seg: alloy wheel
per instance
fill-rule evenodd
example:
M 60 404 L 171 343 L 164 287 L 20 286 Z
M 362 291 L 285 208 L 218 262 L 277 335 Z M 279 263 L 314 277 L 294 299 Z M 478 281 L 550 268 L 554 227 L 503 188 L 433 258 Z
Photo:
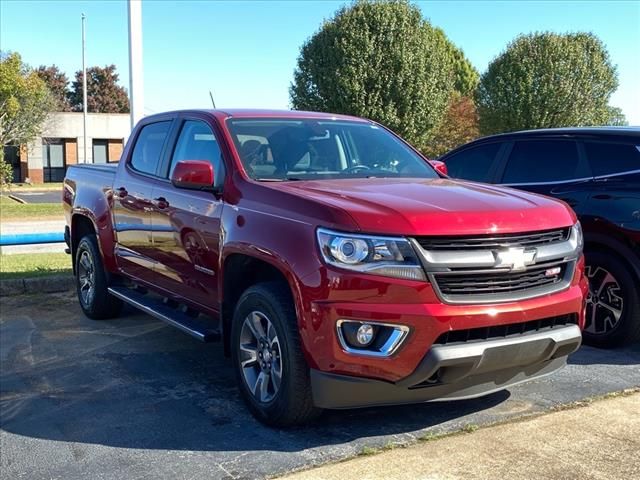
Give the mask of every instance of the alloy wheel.
M 90 305 L 95 295 L 95 269 L 93 260 L 89 252 L 85 250 L 81 253 L 78 265 L 78 279 L 80 287 L 80 293 L 81 299 L 84 305 Z
M 245 383 L 256 400 L 262 403 L 269 403 L 275 398 L 281 385 L 283 368 L 280 343 L 274 325 L 264 313 L 257 311 L 253 311 L 245 319 L 241 328 L 239 349 L 241 367 Z
M 622 296 L 621 288 L 616 278 L 607 270 L 600 266 L 591 266 L 587 265 L 585 270 L 589 283 L 589 292 L 587 297 L 586 320 L 585 331 L 594 335 L 603 335 L 608 333 L 615 329 L 620 322 L 623 312 L 624 300 Z

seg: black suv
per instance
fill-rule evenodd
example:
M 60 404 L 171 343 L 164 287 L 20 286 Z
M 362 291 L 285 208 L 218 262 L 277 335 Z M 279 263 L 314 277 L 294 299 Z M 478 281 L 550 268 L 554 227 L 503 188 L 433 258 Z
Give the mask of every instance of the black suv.
M 451 177 L 483 182 L 500 184 L 558 198 L 569 204 L 579 216 L 585 235 L 586 270 L 590 285 L 584 336 L 586 343 L 597 346 L 610 347 L 640 339 L 640 128 L 614 127 L 595 127 L 534 130 L 503 134 L 482 138 L 455 149 L 439 159 L 445 163 Z

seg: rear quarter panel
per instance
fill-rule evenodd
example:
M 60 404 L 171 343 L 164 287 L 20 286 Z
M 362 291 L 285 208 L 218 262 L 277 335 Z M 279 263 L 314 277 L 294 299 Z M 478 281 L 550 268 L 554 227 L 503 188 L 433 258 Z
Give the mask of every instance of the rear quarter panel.
M 117 269 L 114 256 L 114 248 L 115 242 L 111 211 L 113 202 L 113 193 L 112 189 L 117 167 L 116 165 L 76 165 L 68 168 L 63 187 L 63 206 L 66 222 L 71 231 L 72 242 L 79 241 L 74 236 L 74 230 L 77 225 L 78 220 L 82 217 L 89 219 L 94 227 L 105 266 L 110 271 L 114 273 Z

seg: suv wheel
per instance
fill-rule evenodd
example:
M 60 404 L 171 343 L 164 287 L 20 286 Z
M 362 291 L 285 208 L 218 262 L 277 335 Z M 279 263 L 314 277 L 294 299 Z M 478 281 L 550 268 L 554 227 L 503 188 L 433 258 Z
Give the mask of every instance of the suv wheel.
M 75 257 L 76 275 L 76 287 L 80 305 L 85 315 L 92 319 L 106 319 L 118 316 L 122 307 L 122 301 L 110 295 L 108 291 L 109 275 L 104 269 L 100 252 L 98 248 L 96 236 L 92 234 L 83 237 L 78 244 Z
M 282 427 L 307 423 L 322 411 L 313 406 L 308 368 L 302 352 L 294 307 L 288 287 L 276 282 L 256 284 L 245 291 L 238 302 L 233 319 L 231 335 L 231 350 L 237 381 L 243 397 L 252 413 L 261 421 L 272 426 Z
M 589 293 L 587 299 L 586 320 L 584 334 L 585 343 L 599 347 L 608 348 L 628 343 L 640 339 L 640 300 L 635 277 L 626 264 L 611 252 L 586 252 L 586 274 L 589 281 Z

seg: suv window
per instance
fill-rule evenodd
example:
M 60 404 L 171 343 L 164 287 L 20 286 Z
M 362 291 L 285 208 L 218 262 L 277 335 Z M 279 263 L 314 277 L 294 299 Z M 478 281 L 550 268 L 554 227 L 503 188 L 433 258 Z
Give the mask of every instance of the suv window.
M 529 141 L 517 141 L 510 154 L 503 176 L 502 183 L 508 184 L 554 182 L 580 178 L 589 175 L 581 171 L 576 142 L 571 140 L 533 140 Z
M 452 155 L 444 160 L 447 166 L 448 172 L 451 177 L 475 181 L 486 182 L 491 180 L 488 178 L 489 171 L 502 143 L 492 143 L 469 148 Z
M 595 176 L 607 175 L 640 170 L 640 149 L 636 145 L 630 144 L 604 143 L 596 142 L 585 142 L 584 145 L 587 156 Z
M 131 158 L 130 164 L 136 170 L 143 173 L 151 174 L 155 174 L 158 164 L 159 164 L 163 146 L 171 125 L 171 121 L 164 121 L 149 124 L 143 127 L 138 136 Z
M 169 176 L 170 178 L 176 165 L 179 161 L 186 160 L 202 160 L 210 162 L 212 164 L 217 185 L 218 179 L 222 179 L 222 160 L 220 147 L 212 130 L 208 124 L 202 121 L 192 120 L 186 120 L 183 125 L 173 154 Z

